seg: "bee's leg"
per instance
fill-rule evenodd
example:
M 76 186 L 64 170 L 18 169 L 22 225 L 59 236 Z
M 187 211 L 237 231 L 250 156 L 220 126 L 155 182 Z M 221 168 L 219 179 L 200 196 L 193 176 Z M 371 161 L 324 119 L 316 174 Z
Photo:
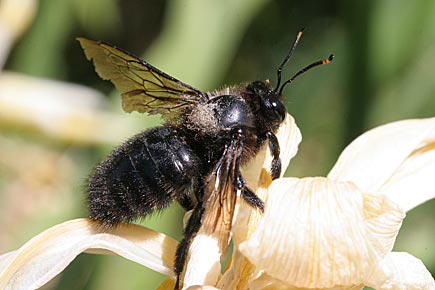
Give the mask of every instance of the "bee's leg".
M 281 167 L 280 152 L 280 148 L 278 140 L 276 136 L 273 132 L 267 132 L 266 135 L 269 144 L 268 144 L 273 158 L 270 170 L 271 170 L 271 174 L 273 180 L 279 177 L 281 173 Z
M 243 131 L 240 129 L 235 129 L 230 143 L 225 145 L 225 148 L 222 157 L 217 162 L 210 174 L 206 175 L 204 182 L 195 193 L 196 200 L 198 201 L 186 226 L 183 240 L 179 244 L 176 253 L 174 265 L 174 271 L 177 277 L 175 289 L 179 289 L 180 285 L 180 276 L 185 266 L 190 246 L 193 240 L 201 227 L 201 222 L 205 212 L 204 204 L 208 202 L 208 199 L 213 192 L 220 194 L 225 186 L 230 177 L 234 178 L 237 175 L 230 176 L 231 166 L 236 166 L 238 174 L 240 175 L 238 168 L 239 161 L 241 155 L 243 143 L 241 140 L 243 137 Z
M 242 175 L 240 171 L 240 162 L 242 151 L 243 143 L 241 140 L 237 153 L 236 157 L 235 170 L 235 175 L 234 180 L 236 189 L 241 190 L 241 195 L 246 202 L 251 206 L 260 209 L 263 213 L 264 209 L 264 202 L 250 189 L 246 186 L 246 182 Z
M 187 258 L 190 245 L 193 239 L 199 230 L 201 225 L 201 221 L 204 211 L 202 204 L 202 202 L 198 202 L 198 203 L 194 209 L 190 218 L 185 228 L 184 238 L 182 239 L 177 248 L 175 257 L 174 266 L 174 271 L 176 275 L 176 279 L 175 290 L 178 290 L 180 285 L 180 276 L 182 272 Z
M 242 188 L 241 195 L 246 202 L 251 206 L 259 209 L 263 212 L 264 212 L 264 202 L 249 188 L 245 186 L 245 187 Z M 241 175 L 239 176 L 242 178 L 243 178 Z
M 185 194 L 177 200 L 180 205 L 187 211 L 191 210 L 193 209 L 195 204 L 191 196 L 187 194 Z

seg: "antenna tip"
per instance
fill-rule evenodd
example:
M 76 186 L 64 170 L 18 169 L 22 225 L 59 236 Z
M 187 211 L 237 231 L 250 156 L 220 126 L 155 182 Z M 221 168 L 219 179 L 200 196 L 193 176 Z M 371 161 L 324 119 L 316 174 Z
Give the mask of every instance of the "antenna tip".
M 328 64 L 334 59 L 334 55 L 332 53 L 328 58 L 323 60 L 322 62 L 321 60 L 321 64 Z
M 304 31 L 305 28 L 302 28 L 302 30 L 301 28 L 297 34 L 297 39 L 299 39 L 302 35 Z

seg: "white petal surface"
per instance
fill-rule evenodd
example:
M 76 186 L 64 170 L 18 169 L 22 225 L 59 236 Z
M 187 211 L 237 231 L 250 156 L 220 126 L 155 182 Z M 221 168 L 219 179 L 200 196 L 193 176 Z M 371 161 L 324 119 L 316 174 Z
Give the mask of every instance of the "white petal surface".
M 58 139 L 87 144 L 104 143 L 112 143 L 116 144 L 135 132 L 134 120 L 128 121 L 114 113 L 106 112 L 102 110 L 105 104 L 104 96 L 96 90 L 81 85 L 27 76 L 22 74 L 7 72 L 2 72 L 0 76 L 0 119 L 3 123 L 28 127 L 39 130 L 43 133 Z
M 10 49 L 13 43 L 29 26 L 32 22 L 37 11 L 38 5 L 38 1 L 34 0 L 2 0 L 0 3 L 0 69 L 3 67 Z
M 264 149 L 257 155 L 254 161 L 249 163 L 243 170 L 243 176 L 246 178 L 248 186 L 264 201 L 267 197 L 267 189 L 272 181 L 270 175 L 270 166 L 272 161 L 272 157 L 266 145 Z M 300 131 L 295 122 L 294 118 L 290 114 L 286 114 L 286 118 L 276 134 L 280 146 L 281 152 L 280 156 L 282 164 L 282 169 L 281 176 L 283 175 L 290 161 L 296 154 L 302 138 Z M 236 213 L 234 216 L 232 230 L 232 239 L 235 245 L 237 245 L 249 236 L 258 223 L 262 216 L 260 212 L 254 210 L 244 201 L 239 198 L 236 207 Z M 249 261 L 239 253 L 238 249 L 235 246 L 231 265 L 220 280 L 218 284 L 218 288 L 223 289 L 244 289 L 242 285 L 246 282 L 251 270 Z
M 387 196 L 406 211 L 408 211 L 428 200 L 435 198 L 435 129 L 431 137 L 432 141 L 428 144 L 415 151 L 407 158 L 390 178 L 381 188 L 379 193 Z
M 398 233 L 402 224 L 402 222 L 405 217 L 405 213 L 396 203 L 392 202 L 386 197 L 382 195 L 367 194 L 363 194 L 364 222 L 373 240 L 373 244 L 377 247 L 377 251 L 383 256 L 392 250 Z
M 353 181 L 363 192 L 378 192 L 381 187 L 387 182 L 413 152 L 427 145 L 430 140 L 433 140 L 435 133 L 435 117 L 430 119 L 408 120 L 400 121 L 384 125 L 371 130 L 362 135 L 352 142 L 342 153 L 328 176 L 329 178 L 340 181 Z
M 253 281 L 249 286 L 249 290 L 361 290 L 365 287 L 363 285 L 347 286 L 338 286 L 330 288 L 303 288 L 295 287 L 285 283 L 281 280 L 275 279 L 270 276 L 266 274 L 261 274 L 258 278 Z
M 89 249 L 96 249 L 100 253 L 115 253 L 126 258 L 169 276 L 173 276 L 172 267 L 173 256 L 178 242 L 164 235 L 137 225 L 122 225 L 106 234 L 95 227 L 95 224 L 86 219 L 76 219 L 54 226 L 33 238 L 18 250 L 0 257 L 0 289 L 37 289 L 49 281 L 64 269 L 79 254 Z
M 205 235 L 201 234 L 195 237 L 190 247 L 190 253 L 192 253 L 187 264 L 183 281 L 183 290 L 194 285 L 215 285 L 219 277 L 221 269 L 220 258 L 221 254 L 217 240 Z
M 283 176 L 291 160 L 296 154 L 298 150 L 298 147 L 302 139 L 301 133 L 295 122 L 294 118 L 290 114 L 286 114 L 286 117 L 276 134 L 280 147 L 281 152 L 280 156 L 282 167 L 281 176 Z M 268 150 L 263 150 L 257 155 L 255 159 L 246 166 L 243 171 L 243 175 L 247 181 L 251 189 L 256 190 L 260 186 L 264 186 L 264 184 L 258 184 L 262 181 L 260 176 L 264 170 L 269 174 L 270 166 L 272 161 L 272 157 L 266 143 L 264 149 Z
M 283 124 L 280 127 L 276 134 L 280 147 L 281 152 L 280 157 L 282 166 L 281 177 L 283 176 L 292 158 L 297 154 L 299 145 L 301 143 L 302 137 L 300 130 L 297 126 L 293 117 L 289 114 L 287 114 Z M 272 159 L 272 157 L 268 149 L 268 153 L 264 162 L 263 168 L 269 169 Z
M 367 200 L 361 192 L 351 183 L 337 182 L 323 178 L 284 178 L 273 182 L 269 190 L 269 201 L 266 207 L 264 217 L 250 239 L 240 245 L 239 249 L 259 270 L 263 270 L 271 276 L 295 287 L 320 288 L 330 288 L 337 285 L 350 286 L 362 284 L 364 275 L 380 261 L 392 244 L 405 214 L 380 196 L 380 200 Z M 378 229 L 377 224 L 388 229 Z M 388 240 L 387 247 L 383 244 Z M 383 231 L 388 233 L 383 237 Z
M 263 150 L 255 159 L 246 166 L 243 171 L 243 175 L 246 179 L 248 185 L 263 201 L 267 201 L 267 196 L 268 188 L 272 181 L 270 173 L 270 168 L 273 158 L 269 150 Z M 300 143 L 302 139 L 301 133 L 295 122 L 294 118 L 288 113 L 285 119 L 276 134 L 280 147 L 281 152 L 280 157 L 282 166 L 281 177 L 283 176 L 291 160 L 296 154 Z M 234 218 L 232 230 L 233 234 L 233 241 L 237 244 L 245 239 L 256 226 L 259 220 L 262 216 L 261 212 L 255 211 L 243 201 L 236 205 L 237 209 L 237 213 Z
M 366 285 L 379 290 L 435 290 L 435 283 L 434 279 L 421 261 L 415 257 L 405 252 L 391 252 L 381 261 L 379 269 L 367 277 Z
M 219 290 L 219 289 L 212 286 L 192 286 L 188 288 L 186 289 L 188 290 Z

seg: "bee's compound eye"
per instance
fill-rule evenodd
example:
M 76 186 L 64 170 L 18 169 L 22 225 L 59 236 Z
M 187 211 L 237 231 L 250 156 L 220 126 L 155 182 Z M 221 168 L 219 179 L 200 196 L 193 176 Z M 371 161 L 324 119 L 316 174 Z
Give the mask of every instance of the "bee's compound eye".
M 276 100 L 271 102 L 272 107 L 276 115 L 277 114 L 280 118 L 281 123 L 285 118 L 286 110 L 284 106 L 279 100 Z

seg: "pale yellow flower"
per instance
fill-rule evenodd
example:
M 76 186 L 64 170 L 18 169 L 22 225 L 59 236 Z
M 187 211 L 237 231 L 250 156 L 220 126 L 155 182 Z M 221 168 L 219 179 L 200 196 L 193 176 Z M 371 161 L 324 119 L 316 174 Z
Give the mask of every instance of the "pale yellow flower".
M 139 130 L 137 122 L 132 119 L 128 120 L 122 115 L 105 110 L 108 104 L 105 97 L 96 90 L 82 85 L 26 75 L 2 70 L 4 64 L 14 43 L 27 29 L 32 23 L 38 8 L 38 0 L 1 0 L 0 5 L 0 123 L 4 126 L 10 126 L 15 129 L 19 126 L 31 129 L 59 140 L 82 144 L 116 144 Z
M 184 280 L 185 289 L 361 289 L 365 285 L 378 289 L 435 289 L 435 282 L 421 261 L 409 254 L 392 252 L 392 248 L 406 211 L 435 196 L 435 181 L 432 177 L 435 170 L 435 118 L 397 122 L 376 128 L 359 137 L 343 152 L 338 161 L 327 177 L 291 178 L 281 178 L 272 182 L 267 171 L 270 161 L 269 153 L 261 155 L 249 166 L 244 174 L 258 195 L 266 200 L 265 214 L 254 211 L 243 202 L 238 202 L 233 228 L 234 252 L 230 264 L 222 275 L 220 272 L 218 247 L 213 247 L 214 238 L 198 234 L 191 248 L 191 258 L 187 265 Z M 100 232 L 88 219 L 79 219 L 56 226 L 35 237 L 16 251 L 0 256 L 0 289 L 34 289 L 40 287 L 64 269 L 79 253 L 86 251 L 95 253 L 112 252 L 173 278 L 172 267 L 173 256 L 177 243 L 173 239 L 140 226 L 124 225 L 108 233 Z M 289 115 L 278 136 L 283 153 L 282 157 L 285 168 L 296 153 L 301 134 Z M 172 279 L 167 279 L 159 289 L 172 289 L 174 284 Z
M 249 272 L 234 265 L 224 275 L 217 287 L 223 289 L 361 289 L 364 285 L 379 289 L 435 289 L 434 280 L 421 261 L 409 254 L 391 252 L 406 211 L 435 196 L 435 183 L 433 176 L 435 169 L 435 118 L 430 119 L 401 121 L 379 127 L 362 135 L 346 148 L 327 177 L 283 178 L 274 181 L 268 189 L 265 213 L 251 235 L 239 244 L 234 255 L 243 256 L 244 264 L 253 264 Z M 238 274 L 240 279 L 234 279 Z
M 38 0 L 4 0 L 0 2 L 0 69 L 4 65 L 7 56 L 11 48 L 13 43 L 31 24 L 37 11 Z

